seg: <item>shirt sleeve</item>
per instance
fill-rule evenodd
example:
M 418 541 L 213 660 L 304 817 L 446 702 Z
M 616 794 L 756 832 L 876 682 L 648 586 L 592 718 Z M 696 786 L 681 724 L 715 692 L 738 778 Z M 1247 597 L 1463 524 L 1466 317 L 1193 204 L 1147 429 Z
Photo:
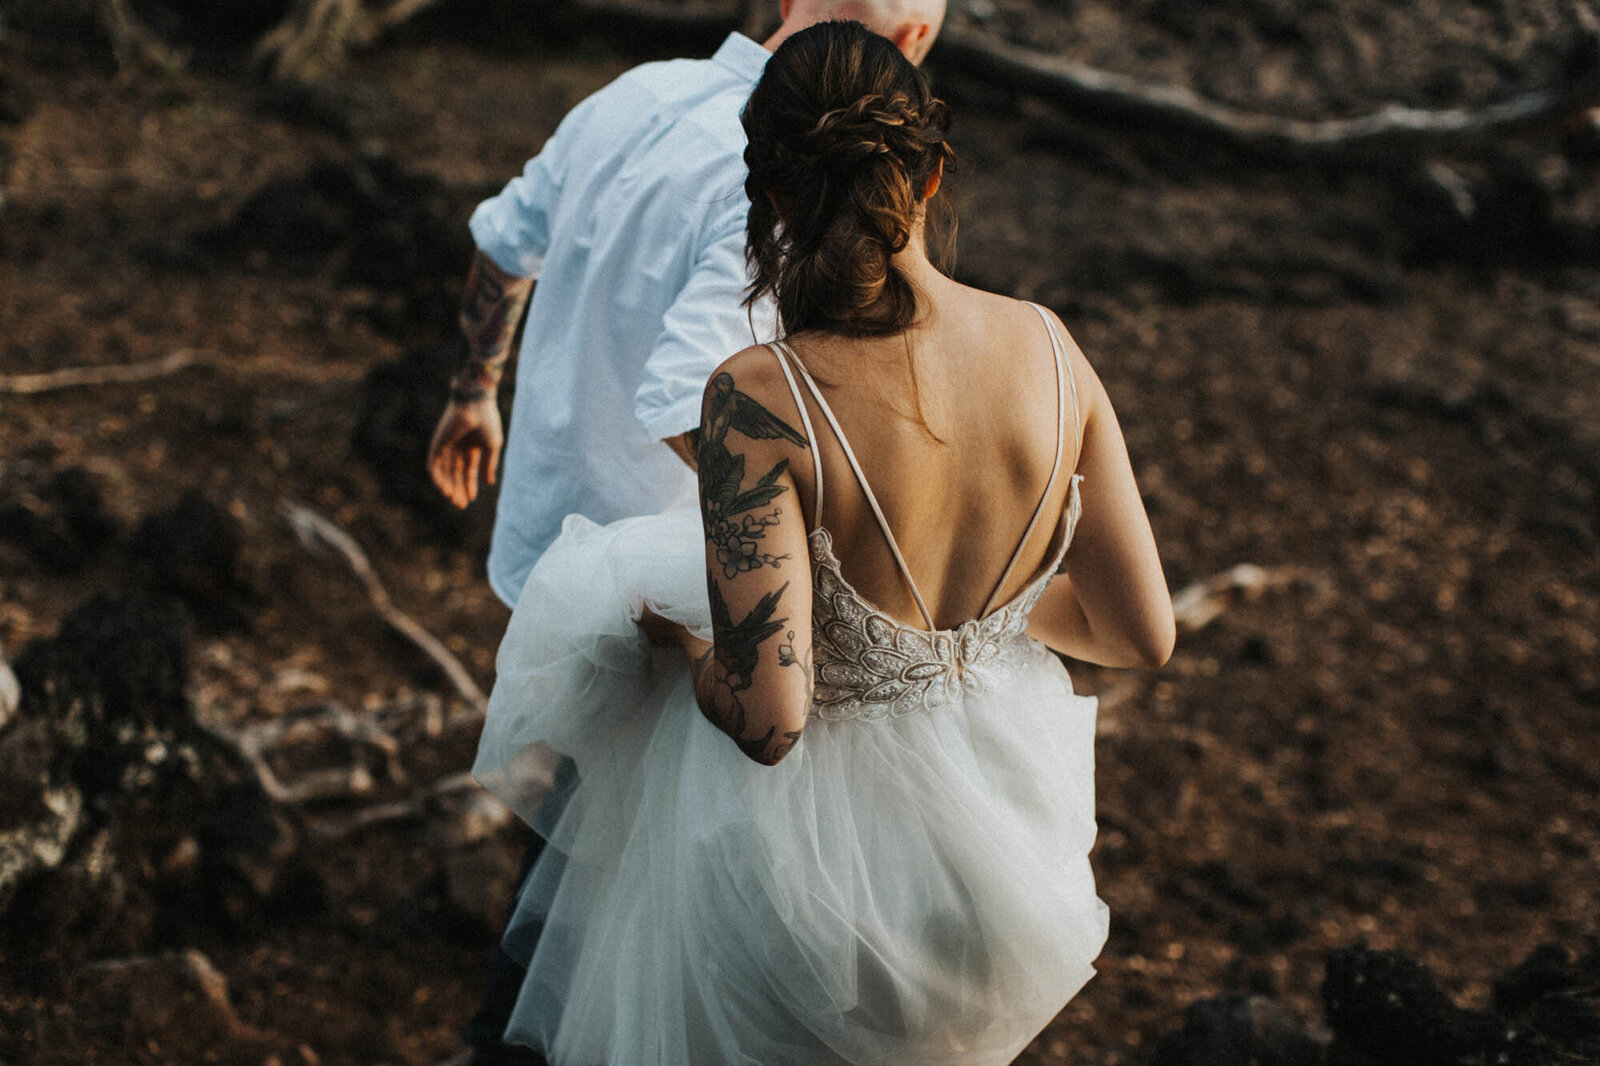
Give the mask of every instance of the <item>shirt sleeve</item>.
M 499 194 L 479 204 L 470 218 L 469 227 L 477 247 L 503 270 L 517 277 L 535 278 L 539 276 L 550 241 L 549 222 L 555 199 L 561 189 L 562 159 L 583 120 L 584 113 L 593 108 L 598 92 L 582 102 L 565 117 L 537 155 L 526 164 L 521 175 L 512 179 Z
M 662 329 L 645 364 L 643 380 L 635 395 L 635 416 L 654 439 L 662 440 L 687 432 L 699 424 L 704 389 L 713 370 L 731 355 L 753 344 L 768 341 L 775 335 L 775 314 L 766 300 L 747 310 L 742 304 L 749 280 L 745 256 L 745 213 L 740 211 L 723 219 L 715 237 L 698 256 L 687 283 L 665 315 Z

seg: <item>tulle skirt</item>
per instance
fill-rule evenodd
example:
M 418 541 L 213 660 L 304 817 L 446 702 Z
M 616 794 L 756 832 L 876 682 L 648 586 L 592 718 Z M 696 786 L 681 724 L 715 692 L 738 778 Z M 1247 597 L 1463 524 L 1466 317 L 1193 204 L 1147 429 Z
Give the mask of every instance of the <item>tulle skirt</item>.
M 506 1038 L 542 1049 L 556 1066 L 774 1066 L 1008 1063 L 1089 979 L 1108 926 L 1086 857 L 1093 840 L 1093 699 L 1075 695 L 1061 663 L 1042 648 L 985 690 L 938 708 L 880 721 L 811 722 L 798 746 L 776 767 L 751 762 L 698 712 L 682 653 L 651 649 L 634 624 L 642 603 L 703 633 L 709 626 L 699 517 L 687 510 L 599 526 L 574 516 L 532 573 L 509 625 L 474 774 L 548 839 L 521 893 L 504 946 L 529 968 Z

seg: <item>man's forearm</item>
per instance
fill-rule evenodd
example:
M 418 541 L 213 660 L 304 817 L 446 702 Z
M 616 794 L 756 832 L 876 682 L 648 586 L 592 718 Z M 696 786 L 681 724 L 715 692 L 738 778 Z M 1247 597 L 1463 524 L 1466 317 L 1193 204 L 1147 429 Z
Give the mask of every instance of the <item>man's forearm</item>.
M 451 383 L 451 399 L 457 402 L 473 402 L 495 393 L 510 353 L 512 343 L 531 294 L 534 281 L 505 272 L 481 252 L 477 252 L 471 265 L 460 310 L 460 325 L 467 342 L 466 354 Z
M 663 443 L 686 464 L 693 470 L 698 470 L 699 428 L 671 437 L 666 438 Z

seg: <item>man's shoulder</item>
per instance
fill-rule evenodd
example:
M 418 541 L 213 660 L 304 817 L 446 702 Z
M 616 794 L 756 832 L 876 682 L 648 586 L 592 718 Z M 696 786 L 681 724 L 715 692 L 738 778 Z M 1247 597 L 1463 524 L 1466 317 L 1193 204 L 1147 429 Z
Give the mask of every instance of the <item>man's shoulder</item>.
M 671 140 L 701 141 L 716 156 L 743 152 L 744 136 L 739 116 L 753 86 L 750 81 L 712 59 L 671 59 L 642 64 L 623 73 L 584 103 L 588 121 L 601 126 L 661 126 Z

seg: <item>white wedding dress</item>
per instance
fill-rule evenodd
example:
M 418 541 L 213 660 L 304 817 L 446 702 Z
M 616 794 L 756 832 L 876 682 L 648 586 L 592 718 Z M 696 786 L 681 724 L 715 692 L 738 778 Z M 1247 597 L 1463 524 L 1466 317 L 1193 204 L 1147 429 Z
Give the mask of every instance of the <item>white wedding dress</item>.
M 1078 696 L 1057 657 L 1025 635 L 1027 616 L 1066 553 L 1081 505 L 1076 475 L 1051 550 L 1035 577 L 1009 602 L 953 629 L 937 632 L 899 561 L 929 628 L 912 628 L 879 612 L 843 579 L 826 528 L 811 533 L 816 701 L 802 740 L 778 766 L 755 764 L 699 713 L 682 653 L 652 650 L 634 623 L 642 603 L 709 636 L 703 535 L 698 514 L 687 510 L 600 526 L 573 516 L 526 583 L 499 654 L 499 672 L 474 774 L 546 836 L 549 844 L 522 890 L 505 947 L 530 967 L 506 1037 L 543 1049 L 556 1066 L 755 1066 L 1008 1064 L 1091 976 L 1108 927 L 1087 857 L 1094 835 L 1094 699 Z M 794 389 L 791 361 L 840 441 L 898 561 L 899 552 L 833 414 L 798 360 L 784 345 L 774 346 Z M 1072 380 L 1050 322 L 1059 382 Z M 1061 385 L 1058 437 L 1064 437 L 1066 385 Z

